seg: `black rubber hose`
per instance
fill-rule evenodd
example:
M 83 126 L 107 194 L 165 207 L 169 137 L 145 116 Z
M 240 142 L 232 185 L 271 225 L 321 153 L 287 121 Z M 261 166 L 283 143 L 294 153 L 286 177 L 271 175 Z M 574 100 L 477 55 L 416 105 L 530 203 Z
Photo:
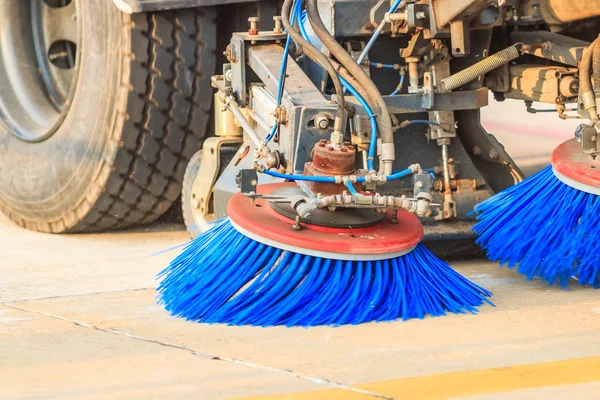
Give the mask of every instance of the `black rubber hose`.
M 282 23 L 287 32 L 302 49 L 307 56 L 316 63 L 324 67 L 327 72 L 331 77 L 337 96 L 336 95 L 337 109 L 337 117 L 341 123 L 345 118 L 345 104 L 343 87 L 335 69 L 329 61 L 329 59 L 314 46 L 303 38 L 302 35 L 291 26 L 289 17 L 293 2 L 293 0 L 285 0 L 282 7 Z
M 392 164 L 394 157 L 393 147 L 394 139 L 391 118 L 384 100 L 381 94 L 375 84 L 361 67 L 347 52 L 328 31 L 322 21 L 318 11 L 317 0 L 307 0 L 307 7 L 306 5 L 308 19 L 315 33 L 323 44 L 348 71 L 362 87 L 367 95 L 367 101 L 376 113 L 378 125 L 383 146 L 382 149 L 383 161 L 389 171 L 383 171 L 387 174 L 391 173 Z

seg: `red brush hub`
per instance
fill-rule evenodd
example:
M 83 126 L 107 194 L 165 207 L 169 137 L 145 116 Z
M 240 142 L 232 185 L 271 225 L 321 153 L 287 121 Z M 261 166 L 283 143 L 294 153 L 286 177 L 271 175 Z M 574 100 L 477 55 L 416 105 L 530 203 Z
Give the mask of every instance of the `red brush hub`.
M 594 160 L 591 156 L 583 153 L 580 145 L 574 138 L 563 143 L 554 150 L 552 157 L 552 165 L 555 176 L 564 183 L 576 189 L 589 193 L 600 195 L 600 161 L 598 158 Z
M 420 243 L 423 237 L 423 228 L 417 217 L 403 210 L 399 210 L 397 216 L 398 224 L 393 224 L 385 219 L 371 226 L 360 228 L 333 228 L 303 223 L 301 230 L 293 230 L 294 221 L 273 210 L 266 199 L 258 199 L 253 203 L 240 193 L 236 193 L 229 202 L 227 212 L 235 228 L 243 234 L 259 242 L 282 249 L 304 254 L 333 259 L 350 260 L 379 260 L 397 257 L 412 251 L 416 245 Z M 261 184 L 258 188 L 259 194 L 267 195 L 279 188 L 293 186 L 294 183 Z

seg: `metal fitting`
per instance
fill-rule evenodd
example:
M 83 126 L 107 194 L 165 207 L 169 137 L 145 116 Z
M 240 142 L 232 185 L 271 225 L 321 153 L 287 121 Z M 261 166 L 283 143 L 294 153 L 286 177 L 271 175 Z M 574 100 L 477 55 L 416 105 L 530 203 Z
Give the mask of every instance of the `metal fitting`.
M 316 116 L 315 121 L 315 126 L 316 126 L 320 129 L 324 130 L 329 128 L 329 119 L 326 115 L 322 114 L 320 114 Z
M 248 34 L 251 35 L 257 35 L 258 33 L 258 21 L 259 21 L 258 17 L 250 17 L 249 19 L 248 17 L 249 27 Z
M 238 60 L 236 47 L 234 45 L 230 44 L 226 47 L 226 48 L 224 55 L 229 62 L 233 63 L 237 63 Z
M 283 32 L 282 17 L 280 16 L 274 16 L 273 18 L 275 26 L 274 24 L 273 34 L 282 34 Z

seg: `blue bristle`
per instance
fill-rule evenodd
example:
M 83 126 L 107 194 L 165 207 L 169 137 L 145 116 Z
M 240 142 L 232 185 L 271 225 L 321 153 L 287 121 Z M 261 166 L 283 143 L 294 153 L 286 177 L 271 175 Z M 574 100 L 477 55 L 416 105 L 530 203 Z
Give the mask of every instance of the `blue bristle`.
M 520 183 L 479 204 L 475 210 L 478 222 L 473 228 L 479 236 L 477 241 L 486 251 L 489 258 L 511 268 L 515 268 L 529 279 L 539 277 L 552 285 L 557 284 L 567 288 L 569 280 L 576 276 L 580 285 L 600 286 L 600 197 L 577 190 L 563 183 L 553 175 L 552 167 L 548 167 Z
M 304 255 L 282 250 L 259 243 L 241 234 L 225 219 L 190 243 L 182 252 L 159 276 L 162 280 L 159 287 L 160 301 L 171 314 L 198 322 L 266 326 L 276 325 L 303 326 L 357 324 L 370 321 L 385 321 L 445 315 L 447 311 L 454 313 L 477 312 L 477 307 L 486 302 L 491 293 L 463 277 L 420 245 L 408 254 L 394 259 L 378 261 L 340 261 Z

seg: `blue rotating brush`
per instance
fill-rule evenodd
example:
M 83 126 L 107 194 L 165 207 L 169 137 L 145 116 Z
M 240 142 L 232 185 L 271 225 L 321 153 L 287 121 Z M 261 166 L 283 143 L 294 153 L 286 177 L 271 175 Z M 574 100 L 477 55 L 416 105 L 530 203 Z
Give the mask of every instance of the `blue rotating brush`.
M 581 285 L 600 286 L 600 162 L 581 152 L 581 147 L 574 138 L 559 146 L 553 153 L 551 166 L 514 186 L 479 204 L 475 210 L 478 222 L 473 228 L 479 236 L 477 241 L 486 251 L 489 258 L 518 271 L 529 279 L 539 277 L 552 285 L 557 283 L 565 288 L 571 278 L 576 278 Z
M 491 293 L 464 278 L 420 244 L 423 234 L 419 219 L 406 211 L 399 212 L 396 225 L 385 219 L 362 228 L 335 228 L 306 224 L 299 230 L 292 229 L 294 221 L 275 211 L 265 199 L 252 203 L 238 192 L 228 203 L 229 218 L 219 221 L 209 230 L 189 244 L 183 251 L 160 275 L 162 281 L 159 287 L 160 301 L 171 314 L 196 322 L 267 326 L 274 325 L 302 326 L 356 324 L 371 321 L 386 321 L 444 315 L 448 312 L 456 313 L 475 312 Z M 260 185 L 264 195 L 276 190 L 294 183 Z

